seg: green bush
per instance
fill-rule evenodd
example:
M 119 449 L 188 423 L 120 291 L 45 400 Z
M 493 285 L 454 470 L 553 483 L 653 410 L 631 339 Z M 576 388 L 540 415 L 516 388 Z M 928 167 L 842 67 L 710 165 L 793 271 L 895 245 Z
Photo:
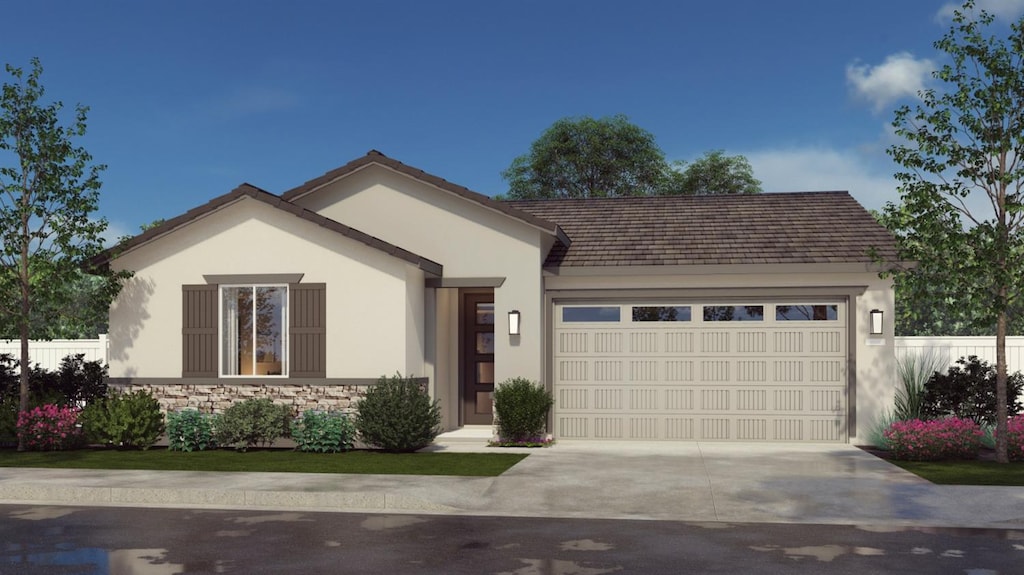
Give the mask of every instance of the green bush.
M 554 402 L 551 393 L 542 386 L 525 378 L 512 378 L 496 386 L 494 394 L 496 421 L 498 435 L 501 442 L 535 442 L 543 438 L 549 411 Z
M 187 452 L 208 450 L 216 448 L 216 442 L 214 438 L 214 429 L 217 417 L 212 414 L 204 414 L 195 409 L 187 409 L 167 413 L 167 434 L 170 450 Z
M 268 397 L 258 399 L 250 399 L 230 405 L 219 417 L 214 436 L 218 445 L 234 447 L 237 451 L 244 451 L 254 446 L 269 447 L 278 439 L 289 435 L 290 408 L 285 405 L 277 405 Z
M 437 401 L 431 401 L 427 392 L 410 377 L 406 378 L 397 374 L 389 378 L 382 376 L 377 383 L 371 386 L 364 397 L 358 402 L 355 423 L 360 438 L 368 445 L 392 452 L 413 452 L 429 445 L 440 432 L 440 408 Z
M 164 417 L 160 410 L 158 401 L 147 391 L 138 391 L 131 393 L 118 393 L 95 400 L 84 408 L 80 417 L 86 436 L 90 442 L 123 448 L 138 448 L 147 449 L 155 443 L 164 430 Z
M 946 417 L 967 418 L 979 424 L 994 425 L 996 420 L 996 369 L 976 356 L 970 356 L 966 359 L 962 357 L 944 374 L 935 372 L 925 385 L 925 392 L 921 415 L 931 419 Z M 1007 377 L 1007 401 L 1008 417 L 1020 413 L 1022 406 L 1018 399 L 1024 384 L 1024 376 L 1019 371 Z
M 29 389 L 33 407 L 47 403 L 62 405 L 76 405 L 80 402 L 89 402 L 107 395 L 107 366 L 98 361 L 84 361 L 84 354 L 73 354 L 64 357 L 56 372 L 50 372 L 35 365 L 31 369 L 29 375 Z M 0 400 L 5 401 L 10 398 L 18 399 L 20 387 L 20 370 L 18 361 L 12 354 L 0 354 Z
M 334 453 L 351 450 L 354 446 L 354 441 L 356 433 L 355 426 L 349 417 L 342 413 L 308 410 L 291 423 L 291 435 L 297 450 L 305 452 Z

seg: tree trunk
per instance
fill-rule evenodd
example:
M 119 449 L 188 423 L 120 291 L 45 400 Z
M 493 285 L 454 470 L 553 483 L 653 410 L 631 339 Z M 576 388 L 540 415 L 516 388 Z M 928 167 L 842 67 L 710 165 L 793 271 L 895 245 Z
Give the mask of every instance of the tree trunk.
M 27 411 L 29 403 L 29 367 L 30 363 L 29 350 L 29 326 L 27 320 L 23 319 L 19 322 L 20 352 L 20 370 L 19 403 L 19 412 Z M 28 300 L 23 298 L 21 307 L 22 309 L 22 318 L 27 318 Z M 25 451 L 24 438 L 18 433 L 18 451 Z
M 995 431 L 996 443 L 996 460 L 1000 463 L 1009 463 L 1007 442 L 1008 422 L 1007 395 L 1007 373 L 1006 350 L 1007 314 L 1005 310 L 1000 312 L 997 318 L 996 349 L 996 427 Z

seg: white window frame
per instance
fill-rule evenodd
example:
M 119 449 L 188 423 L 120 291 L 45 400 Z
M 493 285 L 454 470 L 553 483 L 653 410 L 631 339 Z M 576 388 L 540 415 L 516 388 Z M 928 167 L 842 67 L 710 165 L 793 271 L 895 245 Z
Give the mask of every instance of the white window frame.
M 288 335 L 289 317 L 289 311 L 288 307 L 290 290 L 288 284 L 248 283 L 246 284 L 223 284 L 218 286 L 218 373 L 220 378 L 275 378 L 280 379 L 289 377 L 290 364 Z M 282 367 L 281 374 L 273 375 L 260 375 L 255 373 L 256 354 L 254 349 L 253 358 L 253 374 L 226 374 L 224 361 L 225 353 L 224 290 L 234 288 L 253 288 L 253 306 L 256 301 L 255 294 L 256 288 L 283 288 L 284 294 L 281 322 L 281 346 Z M 252 340 L 255 347 L 257 324 L 254 313 Z

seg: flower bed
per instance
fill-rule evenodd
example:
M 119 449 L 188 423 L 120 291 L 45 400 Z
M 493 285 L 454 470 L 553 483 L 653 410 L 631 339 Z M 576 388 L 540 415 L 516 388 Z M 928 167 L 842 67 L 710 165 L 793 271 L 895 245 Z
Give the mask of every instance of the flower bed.
M 978 424 L 968 419 L 947 418 L 934 420 L 911 420 L 894 422 L 884 432 L 884 436 L 888 442 L 891 455 L 895 459 L 914 461 L 933 461 L 947 459 L 974 459 L 978 457 L 983 433 Z

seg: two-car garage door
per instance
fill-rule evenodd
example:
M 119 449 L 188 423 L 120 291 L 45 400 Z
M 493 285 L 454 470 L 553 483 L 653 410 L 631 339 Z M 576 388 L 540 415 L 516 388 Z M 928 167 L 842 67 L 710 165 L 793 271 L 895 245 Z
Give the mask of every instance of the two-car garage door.
M 555 400 L 554 417 L 556 437 L 586 439 L 779 441 L 845 441 L 847 437 L 847 314 L 845 301 L 657 302 L 613 302 L 556 303 L 554 309 L 553 371 Z

